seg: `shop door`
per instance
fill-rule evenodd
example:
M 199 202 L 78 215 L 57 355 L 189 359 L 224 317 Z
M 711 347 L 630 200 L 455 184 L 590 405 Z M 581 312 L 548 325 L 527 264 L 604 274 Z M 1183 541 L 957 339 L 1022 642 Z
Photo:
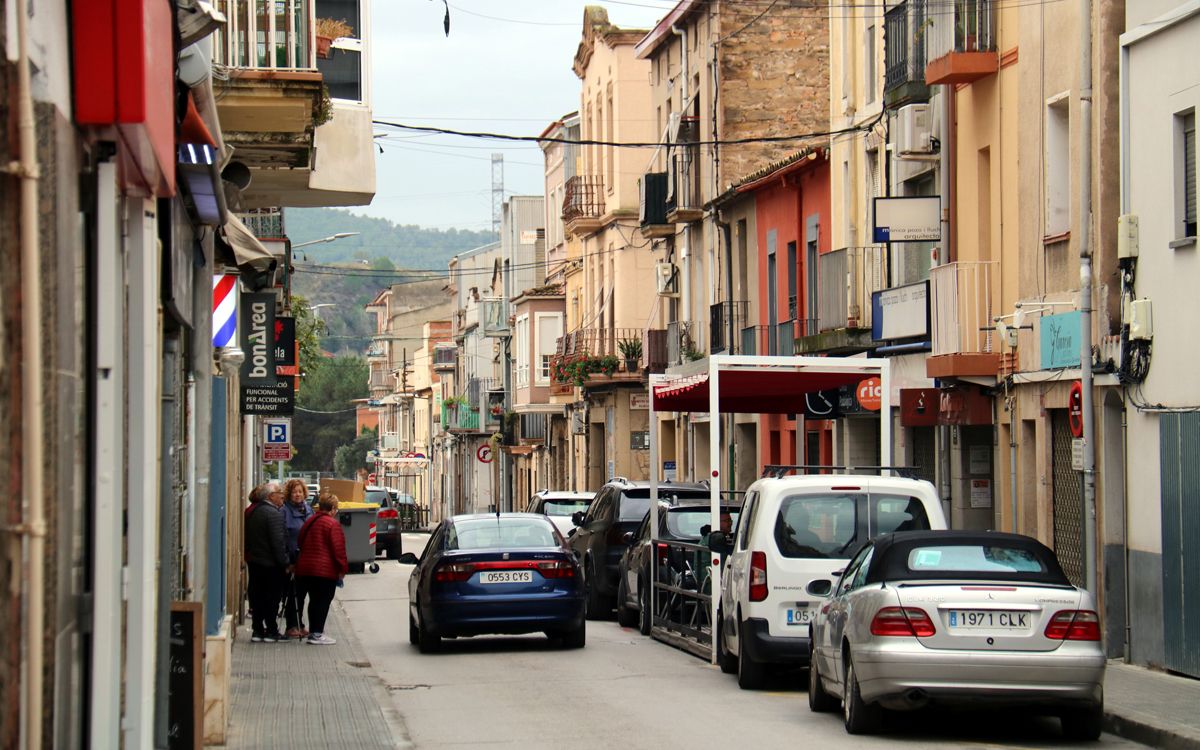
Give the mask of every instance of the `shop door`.
M 1163 612 L 1166 667 L 1194 677 L 1200 677 L 1200 547 L 1195 543 L 1200 537 L 1200 467 L 1195 459 L 1200 453 L 1200 413 L 1182 413 L 1160 415 L 1160 474 L 1162 517 Z
M 935 484 L 935 427 L 912 427 L 911 432 L 911 445 L 912 457 L 911 464 L 916 469 L 917 477 Z
M 1052 446 L 1052 483 L 1053 547 L 1063 570 L 1073 584 L 1084 586 L 1083 511 L 1082 475 L 1072 467 L 1072 440 L 1067 409 L 1051 410 Z

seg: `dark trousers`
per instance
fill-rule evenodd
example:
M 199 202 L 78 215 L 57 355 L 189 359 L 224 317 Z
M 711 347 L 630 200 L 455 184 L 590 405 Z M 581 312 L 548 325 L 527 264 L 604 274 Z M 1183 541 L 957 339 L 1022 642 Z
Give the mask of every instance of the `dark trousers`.
M 284 598 L 284 609 L 287 629 L 303 627 L 303 613 L 306 594 L 304 579 L 297 577 L 290 577 L 285 585 Z
M 285 579 L 284 570 L 279 567 L 248 563 L 249 578 L 248 591 L 252 616 L 252 628 L 255 633 L 274 633 L 278 631 L 277 617 Z
M 304 577 L 300 579 L 308 594 L 309 598 L 308 612 L 310 632 L 314 634 L 323 633 L 328 612 L 336 590 L 337 581 L 333 579 L 314 577 Z

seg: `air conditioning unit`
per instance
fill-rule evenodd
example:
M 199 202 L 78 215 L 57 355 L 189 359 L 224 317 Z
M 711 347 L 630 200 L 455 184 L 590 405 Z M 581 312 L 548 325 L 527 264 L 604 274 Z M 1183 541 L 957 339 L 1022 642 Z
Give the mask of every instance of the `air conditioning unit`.
M 676 268 L 674 264 L 669 262 L 656 263 L 656 272 L 655 274 L 657 295 L 672 297 L 679 296 L 675 288 Z
M 911 104 L 900 108 L 897 113 L 896 126 L 896 146 L 900 156 L 934 153 L 929 107 L 927 104 Z

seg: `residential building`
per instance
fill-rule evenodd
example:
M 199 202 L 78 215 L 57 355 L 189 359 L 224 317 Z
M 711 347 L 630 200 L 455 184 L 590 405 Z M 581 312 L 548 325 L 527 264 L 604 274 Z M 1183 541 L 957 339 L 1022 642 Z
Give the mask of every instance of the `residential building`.
M 582 36 L 572 67 L 581 84 L 580 129 L 581 138 L 608 144 L 581 146 L 577 173 L 566 181 L 562 210 L 566 242 L 579 241 L 580 282 L 568 281 L 568 294 L 580 294 L 567 300 L 570 328 L 560 342 L 554 372 L 558 392 L 572 401 L 572 446 L 571 489 L 594 489 L 617 474 L 635 479 L 648 477 L 648 413 L 646 390 L 636 365 L 631 373 L 620 356 L 622 343 L 627 349 L 640 342 L 656 302 L 653 292 L 653 260 L 637 223 L 639 152 L 611 145 L 620 142 L 646 142 L 654 139 L 648 90 L 644 84 L 650 65 L 634 56 L 634 47 L 646 31 L 622 29 L 609 23 L 605 9 L 591 5 L 585 9 Z
M 1200 73 L 1186 61 L 1200 38 L 1200 10 L 1192 3 L 1163 1 L 1125 4 L 1124 32 L 1120 38 L 1121 93 L 1120 160 L 1121 189 L 1120 220 L 1104 214 L 1105 230 L 1117 230 L 1116 248 L 1121 277 L 1118 375 L 1126 386 L 1123 413 L 1114 393 L 1097 400 L 1099 421 L 1116 421 L 1103 430 L 1118 430 L 1122 413 L 1126 423 L 1123 457 L 1119 441 L 1106 442 L 1101 458 L 1108 490 L 1097 496 L 1105 519 L 1102 539 L 1106 592 L 1118 600 L 1107 608 L 1109 641 L 1131 661 L 1200 677 L 1200 555 L 1194 531 L 1200 524 L 1200 500 L 1194 478 L 1197 438 L 1200 433 L 1200 398 L 1195 383 L 1194 323 L 1200 316 L 1194 284 L 1200 273 L 1197 258 L 1197 209 L 1196 114 L 1200 109 Z M 1128 621 L 1115 608 L 1124 603 Z

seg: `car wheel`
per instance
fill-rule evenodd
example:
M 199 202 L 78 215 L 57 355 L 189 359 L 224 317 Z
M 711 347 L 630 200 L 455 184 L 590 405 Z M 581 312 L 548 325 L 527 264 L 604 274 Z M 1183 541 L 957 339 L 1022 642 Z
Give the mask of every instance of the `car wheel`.
M 638 602 L 639 600 L 638 629 L 641 634 L 648 636 L 652 632 L 653 618 L 653 611 L 644 585 L 639 585 Z
M 815 649 L 810 647 L 810 661 L 808 671 L 808 703 L 811 711 L 820 713 L 831 712 L 837 708 L 837 700 L 824 689 L 817 666 Z
M 882 708 L 877 704 L 868 705 L 862 699 L 853 662 L 848 652 L 846 658 L 847 665 L 845 678 L 843 686 L 843 714 L 845 728 L 848 733 L 854 735 L 871 734 L 878 731 L 882 716 Z
M 586 620 L 583 620 L 576 629 L 564 633 L 562 637 L 564 648 L 573 649 L 583 648 L 586 643 Z
M 398 539 L 395 541 L 390 543 L 385 549 L 388 560 L 394 561 L 398 559 L 402 553 L 401 541 Z
M 411 645 L 419 645 L 419 629 L 415 619 L 410 612 L 409 621 L 409 641 Z
M 623 577 L 618 587 L 617 608 L 617 621 L 620 626 L 625 627 L 636 627 L 638 619 L 637 613 L 627 606 L 627 588 Z
M 435 652 L 439 650 L 441 645 L 441 638 L 430 630 L 421 616 L 418 631 L 418 648 L 420 652 L 426 654 Z
M 1102 703 L 1095 706 L 1063 713 L 1060 718 L 1064 736 L 1068 739 L 1076 741 L 1095 741 L 1099 739 L 1102 731 L 1104 712 Z
M 745 630 L 744 623 L 739 623 L 739 652 L 737 662 L 737 672 L 738 684 L 741 689 L 748 690 L 761 688 L 765 680 L 766 666 L 745 653 Z
M 588 592 L 587 590 L 586 618 L 589 620 L 599 620 L 603 619 L 608 615 L 608 611 L 605 598 L 599 590 L 598 584 L 598 580 L 594 565 L 589 565 L 588 569 L 589 573 L 587 578 Z
M 717 639 L 717 662 L 722 672 L 726 674 L 734 674 L 738 671 L 737 657 L 726 648 L 723 630 L 723 614 L 719 611 L 716 637 Z

